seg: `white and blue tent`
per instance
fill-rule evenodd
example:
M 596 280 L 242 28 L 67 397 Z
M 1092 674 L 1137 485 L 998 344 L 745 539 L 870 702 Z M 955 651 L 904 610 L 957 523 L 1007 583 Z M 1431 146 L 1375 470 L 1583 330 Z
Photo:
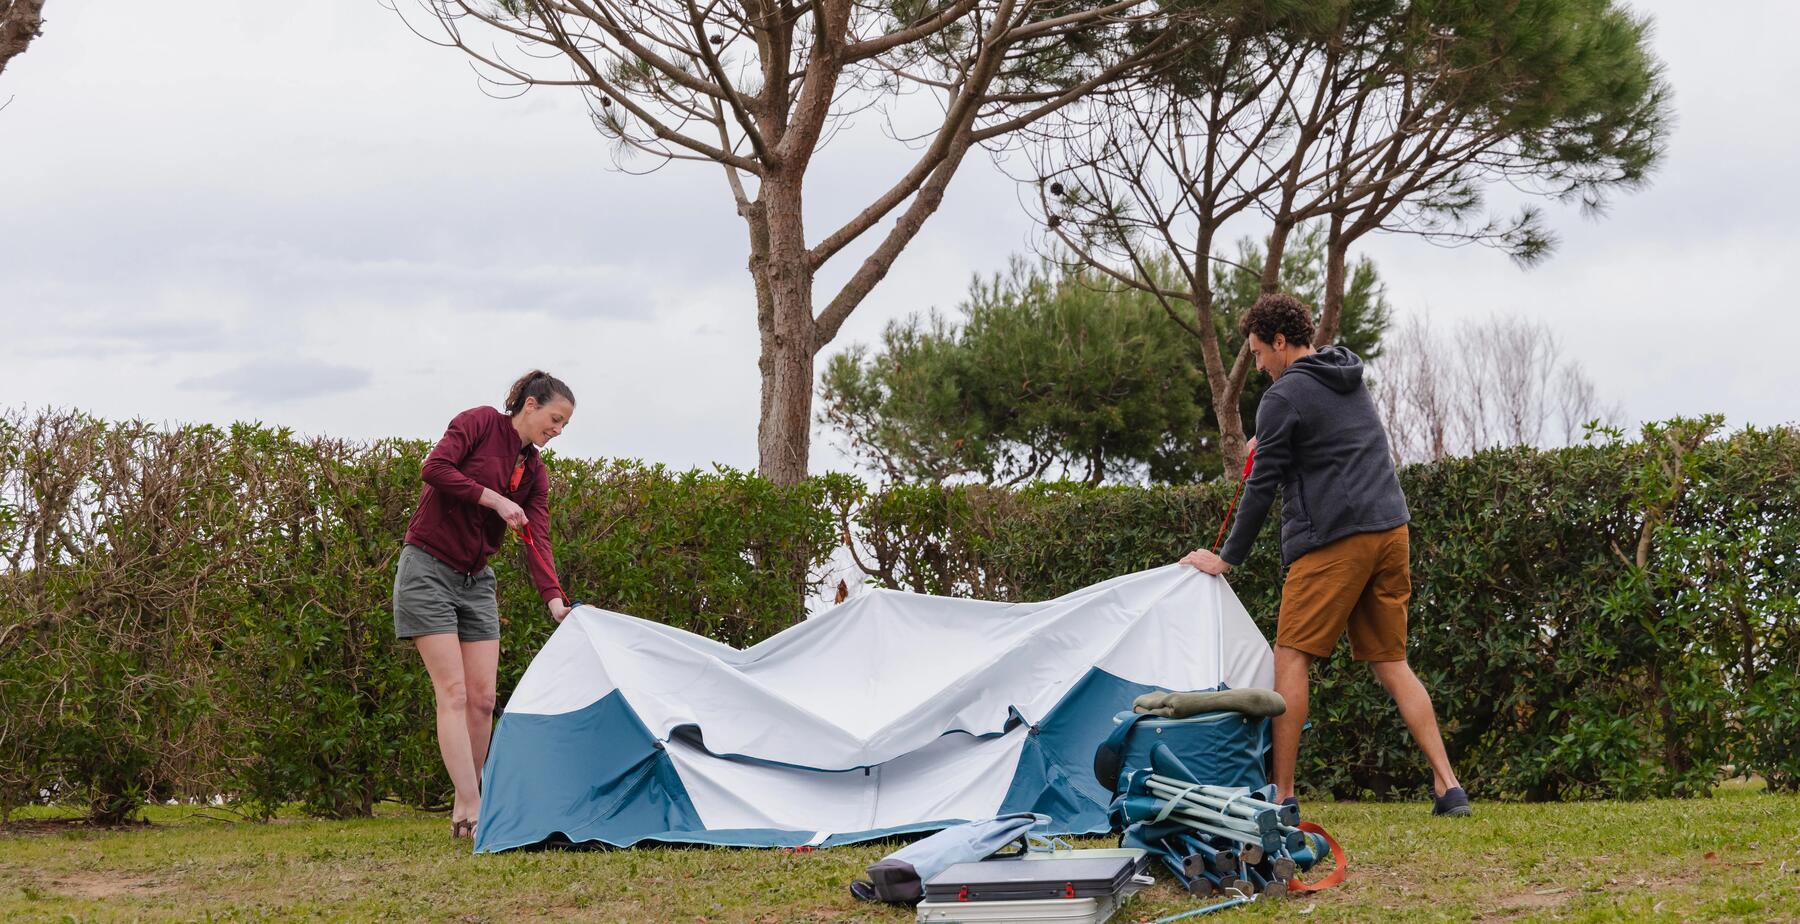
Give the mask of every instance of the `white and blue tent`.
M 504 710 L 485 770 L 476 851 L 489 852 L 562 841 L 627 847 L 644 841 L 746 846 L 826 846 L 936 828 L 1007 812 L 1034 811 L 1051 816 L 1058 834 L 1104 833 L 1109 792 L 1093 778 L 1093 752 L 1137 695 L 1155 689 L 1271 686 L 1271 649 L 1224 580 L 1173 565 L 1114 579 L 1044 603 L 1009 604 L 885 591 L 869 592 L 744 650 L 663 625 L 587 606 L 571 613 L 532 662 Z

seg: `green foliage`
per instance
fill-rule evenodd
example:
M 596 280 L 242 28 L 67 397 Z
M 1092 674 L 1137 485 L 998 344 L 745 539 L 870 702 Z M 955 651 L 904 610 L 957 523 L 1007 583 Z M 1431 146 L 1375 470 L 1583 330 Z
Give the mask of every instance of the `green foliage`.
M 433 737 L 431 685 L 414 652 L 391 637 L 391 573 L 418 491 L 424 443 L 300 440 L 283 430 L 109 424 L 76 414 L 0 415 L 0 811 L 47 800 L 78 803 L 103 821 L 131 818 L 145 802 L 227 795 L 254 816 L 291 802 L 322 816 L 366 815 L 382 798 L 438 806 L 448 794 Z M 1614 437 L 1560 450 L 1501 449 L 1401 471 L 1414 517 L 1410 658 L 1435 698 L 1449 747 L 1467 786 L 1485 798 L 1561 799 L 1705 794 L 1728 765 L 1792 792 L 1800 779 L 1800 430 L 1781 428 L 1716 436 L 1717 418 L 1649 425 L 1637 442 Z M 781 487 L 733 470 L 673 473 L 657 466 L 551 458 L 554 534 L 564 584 L 589 602 L 747 646 L 799 620 L 801 592 L 849 534 L 862 565 L 887 586 L 1004 600 L 1046 599 L 1213 543 L 1233 485 L 1130 487 L 1041 482 L 1015 491 L 977 485 L 898 484 L 874 491 L 841 474 Z M 1419 795 L 1428 775 L 1383 690 L 1341 653 L 1319 665 L 1300 777 L 1308 788 L 1349 796 Z M 494 558 L 503 616 L 502 702 L 552 628 L 513 544 Z M 1280 578 L 1277 544 L 1266 535 L 1231 582 L 1266 634 L 1273 634 Z
M 1615 0 L 1490 0 L 1399 4 L 1389 0 L 1349 4 L 1346 44 L 1361 51 L 1344 59 L 1351 68 L 1370 67 L 1417 98 L 1413 105 L 1457 115 L 1455 155 L 1424 162 L 1434 177 L 1411 194 L 1405 210 L 1415 221 L 1405 229 L 1433 235 L 1447 232 L 1492 241 L 1526 265 L 1547 257 L 1555 242 L 1536 208 L 1525 207 L 1514 220 L 1474 223 L 1485 210 L 1483 187 L 1494 180 L 1511 180 L 1520 187 L 1599 210 L 1613 192 L 1641 187 L 1662 154 L 1670 123 L 1670 91 L 1649 45 L 1649 21 Z
M 959 328 L 936 312 L 889 324 L 877 353 L 857 344 L 830 359 L 821 381 L 822 421 L 839 430 L 851 452 L 892 481 L 942 481 L 971 476 L 987 483 L 1016 484 L 1049 472 L 1084 480 L 1181 484 L 1209 477 L 1219 470 L 1218 425 L 1205 376 L 1200 342 L 1168 317 L 1168 310 L 1146 291 L 1121 287 L 1104 274 L 1015 259 L 1008 274 L 973 282 Z M 1392 314 L 1373 262 L 1364 257 L 1350 265 L 1338 340 L 1368 359 L 1377 355 Z M 1236 323 L 1259 295 L 1263 246 L 1247 238 L 1240 242 L 1236 265 L 1218 263 L 1214 276 L 1219 343 L 1224 356 L 1234 356 L 1243 342 Z M 1293 235 L 1282 258 L 1282 287 L 1317 308 L 1323 305 L 1327 259 L 1325 226 L 1313 223 Z M 1252 375 L 1241 402 L 1248 420 L 1267 382 Z M 1175 270 L 1166 262 L 1152 271 L 1169 278 Z
M 848 438 L 849 449 L 894 480 L 939 480 L 968 474 L 987 482 L 1019 482 L 1052 471 L 1076 474 L 1093 484 L 1108 478 L 1188 482 L 1204 471 L 1209 442 L 1200 427 L 1205 389 L 1198 344 L 1183 334 L 1153 299 L 1138 290 L 1121 290 L 1101 274 L 1015 260 L 1008 274 L 972 283 L 960 330 L 936 314 L 889 324 L 877 355 L 857 346 L 832 358 L 822 378 L 823 419 Z
M 829 475 L 786 486 L 728 468 L 676 473 L 631 461 L 599 462 L 553 458 L 552 512 L 559 571 L 566 588 L 593 605 L 680 627 L 743 648 L 801 620 L 808 573 L 823 563 L 840 543 L 831 513 L 862 487 L 846 475 Z M 509 628 L 503 643 L 513 651 L 535 651 L 552 627 L 535 593 L 503 594 Z M 530 587 L 522 556 L 506 555 L 494 565 L 502 587 Z
M 353 444 L 253 426 L 159 429 L 140 423 L 112 425 L 76 414 L 0 415 L 0 494 L 8 511 L 0 534 L 0 811 L 44 800 L 81 800 L 102 821 L 126 820 L 146 801 L 231 795 L 246 812 L 265 817 L 287 802 L 328 818 L 364 815 L 382 798 L 431 807 L 449 798 L 433 732 L 431 683 L 410 646 L 393 639 L 390 606 L 393 568 L 420 489 L 419 470 L 428 446 L 415 440 Z M 564 585 L 595 603 L 745 646 L 800 619 L 803 585 L 839 544 L 831 513 L 856 486 L 839 475 L 785 487 L 730 470 L 676 474 L 631 463 L 551 459 L 554 528 Z M 501 701 L 553 627 L 511 542 L 494 559 L 503 618 Z
M 247 807 L 264 816 L 292 800 L 311 813 L 327 817 L 367 816 L 376 800 L 392 797 L 427 806 L 448 798 L 429 726 L 419 718 L 434 714 L 430 684 L 420 682 L 418 657 L 393 639 L 389 606 L 392 574 L 402 536 L 419 493 L 419 468 L 428 447 L 418 442 L 386 441 L 366 446 L 327 440 L 300 441 L 285 432 L 238 425 L 231 436 L 246 480 L 240 499 L 251 519 L 270 527 L 256 531 L 247 557 L 249 604 L 220 612 L 231 624 L 231 663 L 222 666 L 221 686 L 236 693 L 236 714 L 250 720 L 248 751 L 234 780 Z
M 1346 346 L 1367 361 L 1380 356 L 1382 339 L 1392 322 L 1392 310 L 1373 260 L 1365 256 L 1349 262 L 1346 268 L 1346 285 L 1335 344 Z M 1267 251 L 1265 243 L 1245 237 L 1238 242 L 1236 256 L 1229 262 L 1214 262 L 1212 282 L 1221 354 L 1234 355 L 1244 341 L 1237 324 L 1261 294 L 1260 275 Z M 1325 303 L 1328 238 L 1326 224 L 1316 222 L 1299 228 L 1288 240 L 1281 256 L 1280 291 L 1294 296 L 1314 309 L 1315 317 Z
M 1800 430 L 1745 430 L 1726 439 L 1703 439 L 1717 421 L 1678 421 L 1646 428 L 1643 440 L 1554 450 L 1506 449 L 1401 470 L 1412 513 L 1413 585 L 1409 659 L 1434 696 L 1448 745 L 1464 783 L 1483 797 L 1551 799 L 1703 794 L 1727 765 L 1764 776 L 1777 789 L 1799 786 L 1800 606 Z M 1066 483 L 1016 492 L 918 486 L 886 491 L 863 526 L 870 545 L 906 535 L 905 554 L 872 553 L 871 571 L 921 589 L 979 587 L 996 599 L 1044 599 L 1213 544 L 1231 486 L 1215 483 L 1196 487 L 1094 488 Z M 1311 719 L 1298 777 L 1311 789 L 1349 797 L 1418 795 L 1430 777 L 1384 690 L 1342 649 L 1315 672 Z M 1231 580 L 1235 591 L 1271 638 L 1279 605 L 1279 552 L 1269 530 Z M 1648 528 L 1646 567 L 1638 568 L 1635 549 Z
M 1391 307 L 1373 261 L 1365 256 L 1348 262 L 1336 344 L 1348 347 L 1366 362 L 1377 358 L 1393 317 Z M 1238 242 L 1236 256 L 1230 261 L 1213 263 L 1214 315 L 1221 355 L 1234 357 L 1246 341 L 1237 326 L 1261 294 L 1261 271 L 1267 252 L 1266 244 L 1245 237 Z M 1328 232 L 1325 223 L 1317 222 L 1303 226 L 1290 236 L 1281 255 L 1280 290 L 1294 296 L 1312 308 L 1316 325 L 1326 300 Z M 1239 407 L 1247 434 L 1254 435 L 1255 410 L 1272 380 L 1253 371 L 1239 396 Z M 1207 428 L 1215 434 L 1218 430 L 1217 418 L 1211 405 L 1207 404 Z
M 76 414 L 29 420 L 11 419 L 0 435 L 7 439 L 4 490 L 11 513 L 4 556 L 9 564 L 0 609 L 0 755 L 0 797 L 10 803 L 45 791 L 85 803 L 96 820 L 126 821 L 146 799 L 169 797 L 191 780 L 205 783 L 221 776 L 213 748 L 217 700 L 201 664 L 224 640 L 210 618 L 209 604 L 240 604 L 243 589 L 226 578 L 241 530 L 218 431 L 204 427 L 164 433 L 138 421 L 109 427 Z

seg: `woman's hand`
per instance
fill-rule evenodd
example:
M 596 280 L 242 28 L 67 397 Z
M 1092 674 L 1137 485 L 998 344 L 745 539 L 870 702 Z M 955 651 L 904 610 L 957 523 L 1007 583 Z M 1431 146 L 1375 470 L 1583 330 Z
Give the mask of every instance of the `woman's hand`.
M 510 528 L 524 529 L 528 523 L 528 517 L 519 505 L 491 489 L 484 488 L 480 504 L 498 513 Z
M 567 605 L 561 599 L 554 599 L 547 602 L 550 615 L 553 621 L 560 624 L 573 609 Z

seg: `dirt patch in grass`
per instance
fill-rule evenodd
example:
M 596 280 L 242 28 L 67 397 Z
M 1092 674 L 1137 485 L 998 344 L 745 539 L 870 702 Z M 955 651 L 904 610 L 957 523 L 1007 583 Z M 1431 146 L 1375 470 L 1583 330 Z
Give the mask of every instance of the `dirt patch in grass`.
M 1510 921 L 1524 918 L 1561 907 L 1578 894 L 1579 890 L 1562 887 L 1553 887 L 1514 893 L 1500 897 L 1494 901 L 1495 910 L 1481 915 L 1479 921 Z
M 145 829 L 150 824 L 145 821 L 135 821 L 116 824 L 102 824 L 83 817 L 68 817 L 70 818 L 15 819 L 0 825 L 0 837 L 39 837 L 64 834 L 74 831 L 123 832 Z
M 1709 871 L 1692 863 L 1684 863 L 1674 858 L 1660 857 L 1649 863 L 1638 861 L 1631 872 L 1614 869 L 1617 874 L 1603 879 L 1589 879 L 1585 884 L 1547 885 L 1515 891 L 1492 899 L 1478 902 L 1477 920 L 1488 922 L 1527 920 L 1554 915 L 1565 906 L 1581 898 L 1599 896 L 1615 900 L 1636 893 L 1674 896 L 1705 887 Z M 1610 857 L 1598 856 L 1590 859 L 1604 863 Z M 1660 914 L 1663 905 L 1659 901 L 1654 910 Z
M 39 886 L 44 891 L 77 898 L 104 900 L 127 897 L 142 898 L 168 891 L 170 886 L 167 882 L 151 877 L 99 873 L 73 872 L 38 880 Z

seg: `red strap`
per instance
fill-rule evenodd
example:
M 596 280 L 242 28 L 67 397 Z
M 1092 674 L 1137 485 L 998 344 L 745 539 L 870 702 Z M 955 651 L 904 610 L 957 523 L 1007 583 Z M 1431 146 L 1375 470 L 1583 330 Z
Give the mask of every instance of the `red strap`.
M 556 579 L 555 571 L 536 546 L 527 529 L 515 528 L 514 531 L 525 544 L 532 558 L 550 575 L 558 595 L 566 604 L 569 598 Z M 517 492 L 525 470 L 525 458 L 521 455 L 510 478 L 509 493 Z
M 1296 826 L 1301 830 L 1317 834 L 1324 838 L 1330 849 L 1335 862 L 1333 871 L 1323 879 L 1315 883 L 1305 883 L 1296 875 L 1289 880 L 1289 893 L 1295 893 L 1320 891 L 1342 883 L 1347 875 L 1347 858 L 1342 848 L 1323 827 L 1309 821 L 1302 821 Z
M 550 575 L 555 589 L 566 606 L 569 602 L 569 597 L 556 578 L 555 571 L 536 546 L 529 533 L 528 529 L 522 528 L 514 528 L 514 531 L 525 544 L 531 557 Z
M 1232 499 L 1230 503 L 1212 550 L 1216 553 L 1222 543 L 1224 537 L 1237 501 L 1246 482 L 1251 473 L 1254 462 L 1254 449 L 1247 454 L 1242 476 Z

